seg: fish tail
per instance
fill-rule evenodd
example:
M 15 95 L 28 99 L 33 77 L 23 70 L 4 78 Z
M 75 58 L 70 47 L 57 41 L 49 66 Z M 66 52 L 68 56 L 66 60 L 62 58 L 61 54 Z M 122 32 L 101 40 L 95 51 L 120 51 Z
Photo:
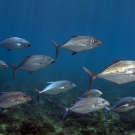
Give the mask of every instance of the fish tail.
M 39 100 L 40 94 L 41 92 L 35 88 L 33 89 L 36 91 L 37 95 L 37 103 Z
M 14 66 L 11 64 L 9 64 L 10 66 L 13 70 L 13 78 L 17 77 L 16 76 L 17 68 L 19 67 Z
M 61 105 L 58 106 L 60 107 L 64 110 L 63 119 L 64 120 L 66 116 L 69 109 Z
M 56 49 L 56 58 L 57 58 L 59 53 L 60 47 L 57 43 L 52 40 L 52 42 L 54 45 Z
M 108 118 L 109 117 L 110 109 L 111 108 L 105 107 L 106 113 L 106 118 Z
M 88 68 L 83 67 L 83 68 L 88 75 L 89 75 L 90 79 L 90 84 L 89 89 L 91 89 L 94 79 L 98 76 L 95 74 L 94 74 L 87 69 Z

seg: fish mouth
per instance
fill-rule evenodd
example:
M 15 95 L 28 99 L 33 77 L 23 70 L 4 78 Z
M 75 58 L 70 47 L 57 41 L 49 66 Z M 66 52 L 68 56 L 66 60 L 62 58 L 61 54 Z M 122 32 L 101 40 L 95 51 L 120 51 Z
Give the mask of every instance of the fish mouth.
M 3 69 L 7 69 L 9 67 L 7 65 L 3 65 Z
M 53 59 L 52 63 L 56 62 L 54 61 Z
M 28 97 L 27 101 L 30 101 L 31 99 L 32 98 Z
M 101 45 L 102 44 L 100 40 L 98 44 L 99 45 Z

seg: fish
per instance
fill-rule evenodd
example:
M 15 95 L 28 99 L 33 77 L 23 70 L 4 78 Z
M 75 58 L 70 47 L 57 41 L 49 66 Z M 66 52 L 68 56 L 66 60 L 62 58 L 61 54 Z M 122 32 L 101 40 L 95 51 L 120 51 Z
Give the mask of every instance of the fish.
M 42 68 L 44 68 L 48 66 L 53 63 L 54 63 L 54 61 L 51 57 L 44 55 L 33 55 L 31 56 L 26 56 L 26 59 L 21 62 L 19 66 L 15 66 L 11 64 L 9 64 L 13 70 L 13 78 L 15 78 L 17 70 L 20 69 L 24 70 L 29 72 L 30 75 L 31 73 Z
M 65 106 L 59 105 L 59 107 L 60 107 L 64 110 L 63 119 L 64 120 L 66 116 L 68 111 L 69 111 L 80 114 L 84 114 L 98 110 L 102 109 L 109 105 L 109 102 L 104 99 L 100 97 L 96 97 L 86 98 L 78 97 L 79 100 L 72 106 L 69 108 L 63 107 Z
M 106 108 L 106 117 L 107 119 L 111 110 L 112 110 L 120 112 L 124 112 L 135 107 L 135 98 L 133 97 L 126 97 L 122 98 L 119 98 L 117 102 L 110 108 L 106 107 L 105 110 Z
M 4 70 L 8 68 L 8 65 L 4 62 L 0 60 L 0 70 Z
M 29 96 L 24 93 L 20 92 L 0 92 L 0 110 L 2 111 L 7 108 L 17 105 L 30 101 L 31 99 Z
M 96 89 L 92 89 L 88 90 L 80 94 L 79 97 L 87 98 L 94 97 L 98 97 L 102 95 L 102 92 Z M 71 100 L 73 104 L 78 100 L 75 100 L 70 97 Z
M 41 91 L 38 90 L 34 88 L 36 90 L 37 94 L 37 103 L 39 100 L 39 96 L 42 92 L 43 93 L 50 95 L 56 95 L 66 91 L 74 88 L 75 87 L 77 86 L 73 83 L 67 80 L 62 80 L 62 81 L 48 82 L 46 82 L 50 84 Z
M 84 66 L 83 68 L 88 75 L 89 75 L 90 79 L 90 89 L 92 86 L 93 82 L 96 77 L 101 78 L 103 79 L 111 82 L 118 85 L 121 84 L 127 83 L 130 82 L 135 81 L 135 61 L 125 60 L 121 60 L 119 61 L 120 60 L 116 61 L 112 64 L 106 68 L 98 74 L 94 74 L 86 68 Z
M 56 59 L 58 56 L 59 51 L 62 47 L 63 48 L 72 52 L 72 55 L 77 54 L 75 53 L 86 51 L 94 48 L 99 46 L 100 44 L 101 46 L 101 41 L 100 41 L 94 37 L 88 36 L 72 36 L 73 38 L 71 39 L 61 46 L 60 46 L 55 42 L 52 40 L 52 42 L 54 45 L 56 49 Z
M 82 93 L 79 97 L 87 98 L 92 97 L 98 97 L 102 95 L 102 92 L 96 89 L 92 89 L 88 90 Z
M 22 38 L 16 37 L 11 37 L 10 35 L 10 37 L 1 42 L 0 41 L 0 46 L 4 47 L 4 48 L 8 49 L 7 52 L 8 52 L 12 50 L 21 49 L 26 48 L 31 46 L 29 42 L 26 40 Z

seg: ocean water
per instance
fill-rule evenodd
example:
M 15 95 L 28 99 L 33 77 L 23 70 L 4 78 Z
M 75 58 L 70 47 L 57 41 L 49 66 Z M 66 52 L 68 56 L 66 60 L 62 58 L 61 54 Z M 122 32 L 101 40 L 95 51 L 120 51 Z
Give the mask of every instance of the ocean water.
M 7 64 L 11 63 L 17 67 L 23 59 L 24 60 L 26 56 L 40 54 L 51 56 L 55 61 L 55 63 L 43 69 L 37 71 L 29 75 L 26 71 L 18 70 L 17 75 L 15 79 L 12 78 L 13 71 L 10 67 L 6 70 L 0 71 L 0 91 L 21 91 L 29 95 L 32 99 L 30 102 L 17 106 L 9 108 L 0 114 L 0 134 L 5 135 L 66 135 L 70 133 L 72 135 L 131 135 L 135 134 L 135 108 L 122 114 L 114 112 L 111 112 L 109 119 L 106 119 L 104 110 L 93 112 L 81 117 L 77 114 L 69 112 L 64 122 L 62 120 L 63 110 L 57 106 L 61 104 L 68 107 L 72 104 L 69 97 L 75 98 L 80 94 L 82 90 L 87 90 L 89 83 L 89 78 L 81 66 L 84 66 L 94 73 L 98 73 L 112 63 L 112 60 L 134 60 L 135 41 L 134 34 L 135 36 L 135 1 L 133 0 L 87 0 L 25 0 L 21 1 L 17 0 L 0 0 L 0 41 L 2 41 L 9 36 L 14 36 L 23 38 L 27 40 L 31 43 L 31 47 L 29 48 L 7 52 L 5 48 L 0 47 L 0 60 L 4 60 Z M 102 45 L 94 49 L 84 52 L 79 53 L 73 56 L 72 57 L 71 52 L 63 49 L 60 50 L 58 58 L 55 59 L 55 48 L 50 40 L 53 40 L 60 45 L 62 45 L 68 40 L 72 38 L 72 35 L 84 36 L 83 35 L 95 37 L 101 41 Z M 135 84 L 134 82 L 121 85 L 113 88 L 111 83 L 97 78 L 94 82 L 93 87 L 98 89 L 103 92 L 102 97 L 109 101 L 111 106 L 116 102 L 117 98 L 128 96 L 135 96 Z M 51 81 L 57 81 L 60 80 L 69 80 L 77 85 L 75 88 L 67 93 L 63 93 L 57 96 L 55 100 L 52 100 L 48 95 L 43 94 L 38 104 L 36 101 L 36 95 L 33 87 L 41 90 L 47 85 L 46 82 Z

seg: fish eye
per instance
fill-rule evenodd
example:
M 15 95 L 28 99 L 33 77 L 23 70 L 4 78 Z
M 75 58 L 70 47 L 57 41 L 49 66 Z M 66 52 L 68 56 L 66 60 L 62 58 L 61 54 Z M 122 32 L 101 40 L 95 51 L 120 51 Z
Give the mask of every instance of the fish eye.
M 28 96 L 23 96 L 25 98 Z
M 105 102 L 106 101 L 102 101 L 103 105 Z
M 71 81 L 70 84 L 71 85 L 72 85 Z
M 4 63 L 2 66 L 5 67 Z
M 48 58 L 46 59 L 49 61 L 52 59 Z

